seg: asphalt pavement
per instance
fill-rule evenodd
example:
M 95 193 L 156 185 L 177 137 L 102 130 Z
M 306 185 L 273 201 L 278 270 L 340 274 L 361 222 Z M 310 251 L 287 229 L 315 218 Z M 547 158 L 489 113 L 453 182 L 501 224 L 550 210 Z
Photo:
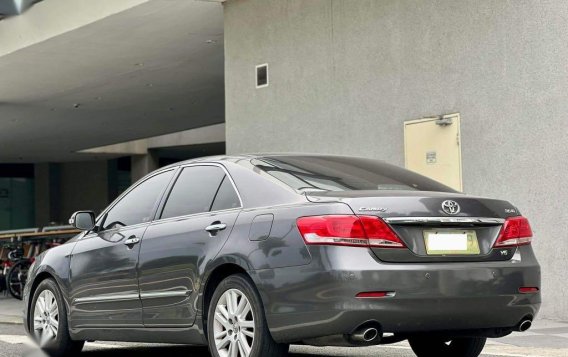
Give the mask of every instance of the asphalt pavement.
M 490 339 L 484 351 L 482 357 L 568 357 L 568 323 L 546 320 L 537 320 L 531 329 L 524 333 L 515 333 L 502 339 Z M 171 357 L 183 356 L 202 357 L 210 357 L 206 348 L 200 347 L 163 345 L 132 343 L 96 342 L 86 344 L 84 352 L 80 355 L 90 357 L 121 357 L 128 356 L 147 357 L 159 355 Z M 10 298 L 0 297 L 0 357 L 28 356 L 32 357 L 43 356 L 24 333 L 20 318 L 21 306 L 20 302 Z M 360 348 L 343 348 L 331 347 L 323 348 L 303 346 L 292 346 L 290 357 L 326 357 L 330 356 L 353 357 L 414 357 L 412 351 L 407 343 L 403 342 L 398 344 L 374 347 Z

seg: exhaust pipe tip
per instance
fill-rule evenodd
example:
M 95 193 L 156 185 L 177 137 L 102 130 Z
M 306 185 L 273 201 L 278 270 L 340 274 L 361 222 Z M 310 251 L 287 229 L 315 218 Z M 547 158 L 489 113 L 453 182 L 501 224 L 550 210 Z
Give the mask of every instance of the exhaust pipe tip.
M 354 342 L 362 344 L 371 344 L 376 341 L 380 340 L 380 333 L 378 329 L 374 327 L 365 327 L 358 330 L 350 336 L 351 340 Z
M 348 335 L 345 335 L 347 341 L 353 345 L 360 346 L 364 346 L 377 345 L 381 342 L 383 335 L 382 327 L 378 321 L 370 320 L 358 326 L 354 331 L 354 332 Z
M 526 319 L 526 320 L 521 321 L 519 325 L 518 326 L 517 330 L 520 332 L 524 332 L 528 330 L 532 326 L 532 322 L 530 319 Z
M 375 328 L 367 328 L 363 333 L 363 339 L 365 342 L 369 342 L 374 340 L 378 335 L 378 330 Z

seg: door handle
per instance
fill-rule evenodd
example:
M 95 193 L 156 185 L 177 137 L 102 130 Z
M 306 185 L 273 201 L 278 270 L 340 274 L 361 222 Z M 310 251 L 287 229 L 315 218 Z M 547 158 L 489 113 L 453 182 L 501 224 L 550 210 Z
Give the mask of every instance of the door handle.
M 211 236 L 213 236 L 219 231 L 226 229 L 227 225 L 223 223 L 219 222 L 214 222 L 214 223 L 206 227 L 205 230 L 209 232 Z
M 140 238 L 139 238 L 135 236 L 132 236 L 130 237 L 124 241 L 124 244 L 128 246 L 132 246 L 140 242 Z

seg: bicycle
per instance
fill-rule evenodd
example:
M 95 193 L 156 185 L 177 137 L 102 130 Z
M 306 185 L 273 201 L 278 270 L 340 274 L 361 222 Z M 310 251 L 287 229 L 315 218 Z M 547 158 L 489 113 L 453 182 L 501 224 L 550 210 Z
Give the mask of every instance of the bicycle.
M 24 250 L 21 246 L 8 253 L 8 260 L 13 263 L 6 276 L 6 283 L 8 292 L 16 299 L 22 300 L 24 288 L 27 278 L 27 274 L 35 258 L 24 258 Z

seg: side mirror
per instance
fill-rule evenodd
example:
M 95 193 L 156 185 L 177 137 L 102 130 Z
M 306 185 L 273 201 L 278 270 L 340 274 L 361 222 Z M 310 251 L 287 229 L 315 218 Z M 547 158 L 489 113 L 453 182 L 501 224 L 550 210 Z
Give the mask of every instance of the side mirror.
M 78 211 L 73 214 L 69 220 L 69 224 L 78 229 L 84 231 L 92 230 L 95 226 L 95 216 L 94 212 L 90 211 Z

